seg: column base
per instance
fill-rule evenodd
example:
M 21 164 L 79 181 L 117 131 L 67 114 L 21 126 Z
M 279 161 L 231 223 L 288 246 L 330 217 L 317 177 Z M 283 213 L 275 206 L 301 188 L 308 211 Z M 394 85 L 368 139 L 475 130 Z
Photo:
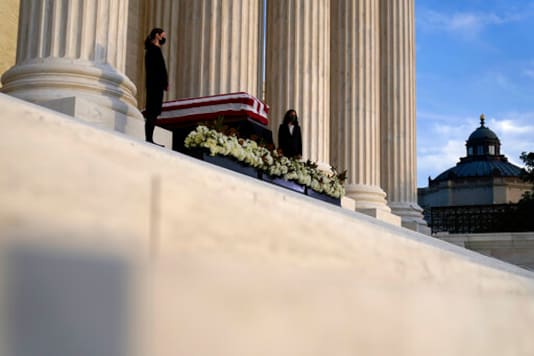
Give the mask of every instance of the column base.
M 142 115 L 138 109 L 135 97 L 136 87 L 127 77 L 108 64 L 99 64 L 90 61 L 51 57 L 26 62 L 16 65 L 2 75 L 2 92 L 20 99 L 39 104 L 53 100 L 72 97 L 82 98 L 93 105 L 93 114 L 97 113 L 101 108 L 132 118 L 142 119 Z
M 352 184 L 346 186 L 346 196 L 342 200 L 342 206 L 348 209 L 352 208 L 353 211 L 359 212 L 396 226 L 401 226 L 401 218 L 391 213 L 390 209 L 387 205 L 385 199 L 386 195 L 380 187 L 358 184 Z
M 83 98 L 75 97 L 68 97 L 37 103 L 40 105 L 76 118 L 101 128 L 117 131 L 144 141 L 145 140 L 144 119 L 140 114 L 140 119 L 131 117 L 111 110 L 101 106 L 97 106 Z M 164 146 L 172 149 L 172 132 L 156 127 L 154 133 L 154 141 Z
M 431 236 L 431 230 L 428 226 L 426 222 L 423 218 L 423 209 L 415 203 L 399 203 L 391 202 L 389 205 L 392 211 L 392 213 L 402 218 L 402 226 L 408 229 L 427 235 Z
M 2 75 L 2 92 L 24 100 L 56 110 L 103 128 L 111 129 L 144 140 L 144 119 L 138 108 L 135 97 L 136 89 L 134 84 L 124 75 L 108 64 L 97 63 L 85 60 L 50 57 L 36 59 L 16 65 Z M 153 137 L 155 141 L 168 147 L 172 147 L 172 133 L 157 128 Z
M 342 196 L 344 197 L 341 197 L 341 207 L 348 210 L 353 211 L 357 210 L 356 209 L 356 204 L 355 200 L 346 196 Z
M 346 196 L 355 200 L 355 210 L 368 209 L 375 209 L 390 213 L 391 211 L 386 202 L 386 194 L 380 187 L 376 186 L 367 185 L 361 184 L 350 184 L 346 186 Z
M 426 221 L 425 223 L 421 223 L 414 221 L 402 221 L 402 227 L 406 228 L 419 233 L 426 235 L 431 236 L 431 228 L 426 225 Z

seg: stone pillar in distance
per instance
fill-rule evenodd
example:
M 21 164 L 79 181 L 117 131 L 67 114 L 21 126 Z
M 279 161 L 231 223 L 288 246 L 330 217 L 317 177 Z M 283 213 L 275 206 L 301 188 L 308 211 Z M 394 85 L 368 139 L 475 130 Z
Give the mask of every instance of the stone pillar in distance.
M 423 217 L 422 210 L 417 203 L 416 172 L 416 109 L 415 76 L 415 38 L 414 15 L 414 0 L 380 0 L 380 40 L 381 60 L 380 64 L 381 96 L 380 104 L 381 134 L 381 185 L 387 193 L 388 203 L 394 214 L 401 217 L 403 226 L 422 233 L 431 234 Z
M 303 158 L 312 160 L 326 166 L 330 164 L 330 148 L 329 144 L 330 130 L 329 120 L 330 116 L 330 0 L 268 0 L 267 5 L 266 85 L 266 101 L 270 108 L 270 118 L 274 141 L 277 142 L 278 128 L 286 111 L 294 108 L 297 112 L 302 131 L 303 147 Z
M 356 210 L 396 224 L 400 224 L 400 219 L 390 213 L 390 209 L 386 203 L 386 195 L 380 186 L 380 95 L 379 86 L 380 82 L 379 69 L 379 9 L 378 2 L 374 0 L 338 0 L 332 2 L 332 29 L 331 52 L 331 150 L 333 166 L 348 170 L 348 179 L 346 187 L 346 195 L 355 200 Z
M 171 78 L 171 92 L 177 98 L 195 97 L 243 91 L 258 97 L 259 59 L 259 20 L 261 0 L 175 0 L 167 2 L 178 4 L 176 11 L 179 15 L 177 28 L 174 24 L 174 19 L 164 12 L 165 17 L 169 17 L 170 38 L 176 38 L 176 51 L 168 54 L 177 58 L 169 59 L 171 65 L 170 72 L 175 73 L 175 77 Z
M 180 21 L 182 21 L 179 9 L 179 1 L 173 0 L 163 0 L 151 1 L 143 0 L 142 8 L 144 18 L 142 22 L 143 26 L 143 41 L 153 28 L 161 28 L 167 33 L 167 42 L 161 49 L 166 62 L 169 79 L 169 87 L 168 91 L 164 93 L 164 100 L 172 100 L 177 98 L 178 77 L 177 72 L 178 68 L 177 64 L 179 55 L 179 38 L 180 40 L 179 25 Z M 138 89 L 144 91 L 145 79 L 145 75 L 144 62 L 141 67 L 143 87 Z M 142 100 L 142 106 L 144 103 L 146 94 L 144 92 L 139 95 Z M 144 52 L 143 43 L 141 43 L 141 55 L 144 56 Z

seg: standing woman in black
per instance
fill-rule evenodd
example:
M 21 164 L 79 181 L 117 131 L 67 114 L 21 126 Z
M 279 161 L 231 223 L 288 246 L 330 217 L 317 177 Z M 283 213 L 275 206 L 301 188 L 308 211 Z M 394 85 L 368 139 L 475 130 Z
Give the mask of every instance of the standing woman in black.
M 278 141 L 279 147 L 282 151 L 283 155 L 289 158 L 295 158 L 300 159 L 302 155 L 302 143 L 301 130 L 298 121 L 297 112 L 292 109 L 287 111 L 285 115 L 282 123 L 279 128 L 278 135 Z
M 153 140 L 153 134 L 157 117 L 161 114 L 162 109 L 163 95 L 164 91 L 168 90 L 168 76 L 164 58 L 162 54 L 161 47 L 166 42 L 166 33 L 160 28 L 154 28 L 145 40 L 145 61 L 146 83 L 145 134 L 147 142 L 156 144 Z

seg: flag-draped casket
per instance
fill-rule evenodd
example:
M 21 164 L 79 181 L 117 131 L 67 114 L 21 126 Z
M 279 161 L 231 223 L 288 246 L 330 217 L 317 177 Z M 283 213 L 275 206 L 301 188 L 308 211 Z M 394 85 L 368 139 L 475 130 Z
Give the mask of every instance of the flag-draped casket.
M 267 127 L 269 121 L 268 117 L 269 107 L 259 99 L 245 92 L 224 94 L 167 101 L 163 103 L 162 112 L 158 117 L 156 125 L 173 132 L 173 149 L 183 151 L 183 141 L 189 132 L 199 124 L 213 122 L 219 118 L 223 118 L 223 124 L 236 128 L 243 137 L 258 136 L 268 143 L 272 143 L 272 133 Z

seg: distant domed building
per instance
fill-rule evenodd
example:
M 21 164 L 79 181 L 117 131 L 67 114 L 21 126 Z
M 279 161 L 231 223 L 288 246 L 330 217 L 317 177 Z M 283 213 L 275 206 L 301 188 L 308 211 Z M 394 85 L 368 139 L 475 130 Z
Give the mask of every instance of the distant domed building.
M 492 130 L 485 126 L 483 114 L 480 118 L 480 127 L 471 133 L 466 143 L 466 156 L 461 158 L 457 164 L 441 173 L 434 179 L 429 179 L 427 188 L 418 188 L 418 203 L 424 210 L 425 218 L 434 232 L 446 231 L 451 232 L 481 232 L 473 229 L 472 225 L 477 225 L 485 232 L 491 232 L 493 223 L 490 222 L 492 214 L 504 211 L 509 203 L 515 203 L 520 200 L 523 193 L 531 188 L 530 184 L 519 179 L 521 168 L 509 162 L 505 155 L 501 154 L 501 143 L 498 137 Z

